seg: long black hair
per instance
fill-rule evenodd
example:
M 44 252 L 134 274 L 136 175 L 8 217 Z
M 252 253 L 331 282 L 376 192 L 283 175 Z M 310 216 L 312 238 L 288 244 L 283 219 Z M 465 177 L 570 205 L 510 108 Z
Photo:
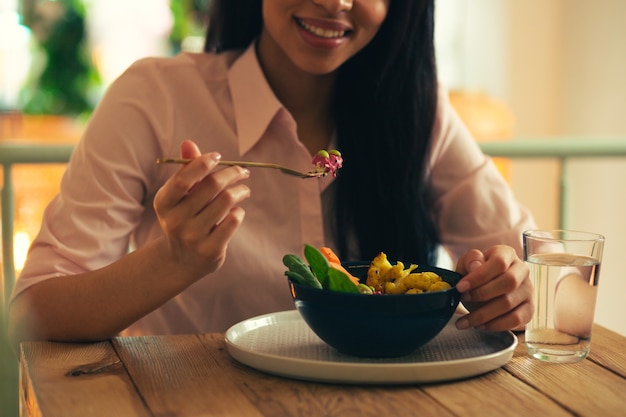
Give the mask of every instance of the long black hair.
M 432 199 L 427 174 L 427 164 L 437 103 L 437 80 L 434 43 L 434 0 L 391 0 L 387 16 L 375 38 L 361 51 L 339 68 L 334 101 L 334 109 L 338 148 L 345 158 L 344 167 L 337 177 L 335 191 L 335 226 L 339 255 L 345 259 L 351 248 L 359 259 L 371 259 L 380 251 L 385 251 L 390 258 L 430 264 L 435 263 L 439 236 L 431 214 Z M 213 0 L 205 46 L 206 51 L 216 52 L 247 47 L 260 34 L 262 27 L 262 2 L 258 0 Z M 352 238 L 356 243 L 356 249 L 351 242 Z

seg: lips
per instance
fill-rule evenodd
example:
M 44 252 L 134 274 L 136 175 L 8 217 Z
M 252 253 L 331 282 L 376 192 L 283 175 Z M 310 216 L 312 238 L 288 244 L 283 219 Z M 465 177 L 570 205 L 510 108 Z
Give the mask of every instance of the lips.
M 345 37 L 351 32 L 350 28 L 342 24 L 320 21 L 309 19 L 304 19 L 296 18 L 295 20 L 298 26 L 310 34 L 317 37 L 325 39 L 336 39 Z

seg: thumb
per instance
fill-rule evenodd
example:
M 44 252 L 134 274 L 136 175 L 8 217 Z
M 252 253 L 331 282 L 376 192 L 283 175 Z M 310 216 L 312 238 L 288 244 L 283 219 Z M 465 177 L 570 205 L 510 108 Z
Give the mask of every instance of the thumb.
M 485 260 L 484 254 L 480 250 L 473 249 L 466 253 L 463 258 L 459 260 L 457 267 L 457 271 L 464 277 L 479 268 L 484 264 Z M 467 292 L 472 286 L 471 282 L 463 279 L 456 285 L 457 290 L 462 293 Z
M 200 156 L 201 152 L 196 143 L 190 140 L 185 140 L 181 145 L 181 158 L 189 159 L 193 159 Z
M 457 265 L 457 271 L 463 275 L 465 275 L 475 270 L 481 266 L 485 261 L 485 257 L 483 253 L 476 249 L 474 249 L 467 252 L 459 261 Z

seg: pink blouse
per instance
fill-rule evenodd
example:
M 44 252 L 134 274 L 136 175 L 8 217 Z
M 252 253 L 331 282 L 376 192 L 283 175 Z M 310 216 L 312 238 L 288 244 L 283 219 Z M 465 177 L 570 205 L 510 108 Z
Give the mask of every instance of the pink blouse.
M 219 151 L 224 159 L 274 162 L 305 171 L 311 169 L 311 155 L 297 138 L 295 121 L 274 95 L 262 72 L 253 47 L 244 51 L 215 54 L 181 54 L 171 58 L 152 58 L 138 61 L 114 82 L 94 113 L 72 157 L 62 181 L 60 192 L 46 208 L 41 228 L 15 287 L 13 297 L 40 281 L 101 268 L 125 255 L 130 247 L 141 247 L 162 234 L 152 207 L 153 196 L 178 167 L 155 164 L 156 157 L 178 156 L 180 143 L 186 139 L 194 139 L 203 152 Z M 294 308 L 281 260 L 285 253 L 303 254 L 303 244 L 334 246 L 325 236 L 323 192 L 333 180 L 332 175 L 319 180 L 302 180 L 284 175 L 277 171 L 252 168 L 248 183 L 253 195 L 243 205 L 247 216 L 230 243 L 226 261 L 220 270 L 204 278 L 124 331 L 125 335 L 220 332 L 239 321 L 256 315 Z M 494 244 L 510 244 L 521 253 L 521 232 L 534 226 L 531 215 L 516 202 L 509 188 L 492 163 L 480 150 L 448 102 L 446 92 L 441 89 L 429 171 L 436 193 L 435 215 L 444 246 L 454 259 L 470 248 L 485 249 Z

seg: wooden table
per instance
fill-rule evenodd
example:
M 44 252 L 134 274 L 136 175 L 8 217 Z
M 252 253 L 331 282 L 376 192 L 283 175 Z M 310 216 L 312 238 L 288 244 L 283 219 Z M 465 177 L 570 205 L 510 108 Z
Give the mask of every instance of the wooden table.
M 580 363 L 565 365 L 543 363 L 528 356 L 522 343 L 519 344 L 512 360 L 502 368 L 484 375 L 460 381 L 412 386 L 360 386 L 338 385 L 291 380 L 262 373 L 240 364 L 231 358 L 226 350 L 223 334 L 168 336 L 124 337 L 98 343 L 72 344 L 45 342 L 24 343 L 21 348 L 20 408 L 22 416 L 107 416 L 247 416 L 314 416 L 422 416 L 498 416 L 572 416 L 607 417 L 626 416 L 626 337 L 596 325 L 594 329 L 592 351 L 589 357 Z

